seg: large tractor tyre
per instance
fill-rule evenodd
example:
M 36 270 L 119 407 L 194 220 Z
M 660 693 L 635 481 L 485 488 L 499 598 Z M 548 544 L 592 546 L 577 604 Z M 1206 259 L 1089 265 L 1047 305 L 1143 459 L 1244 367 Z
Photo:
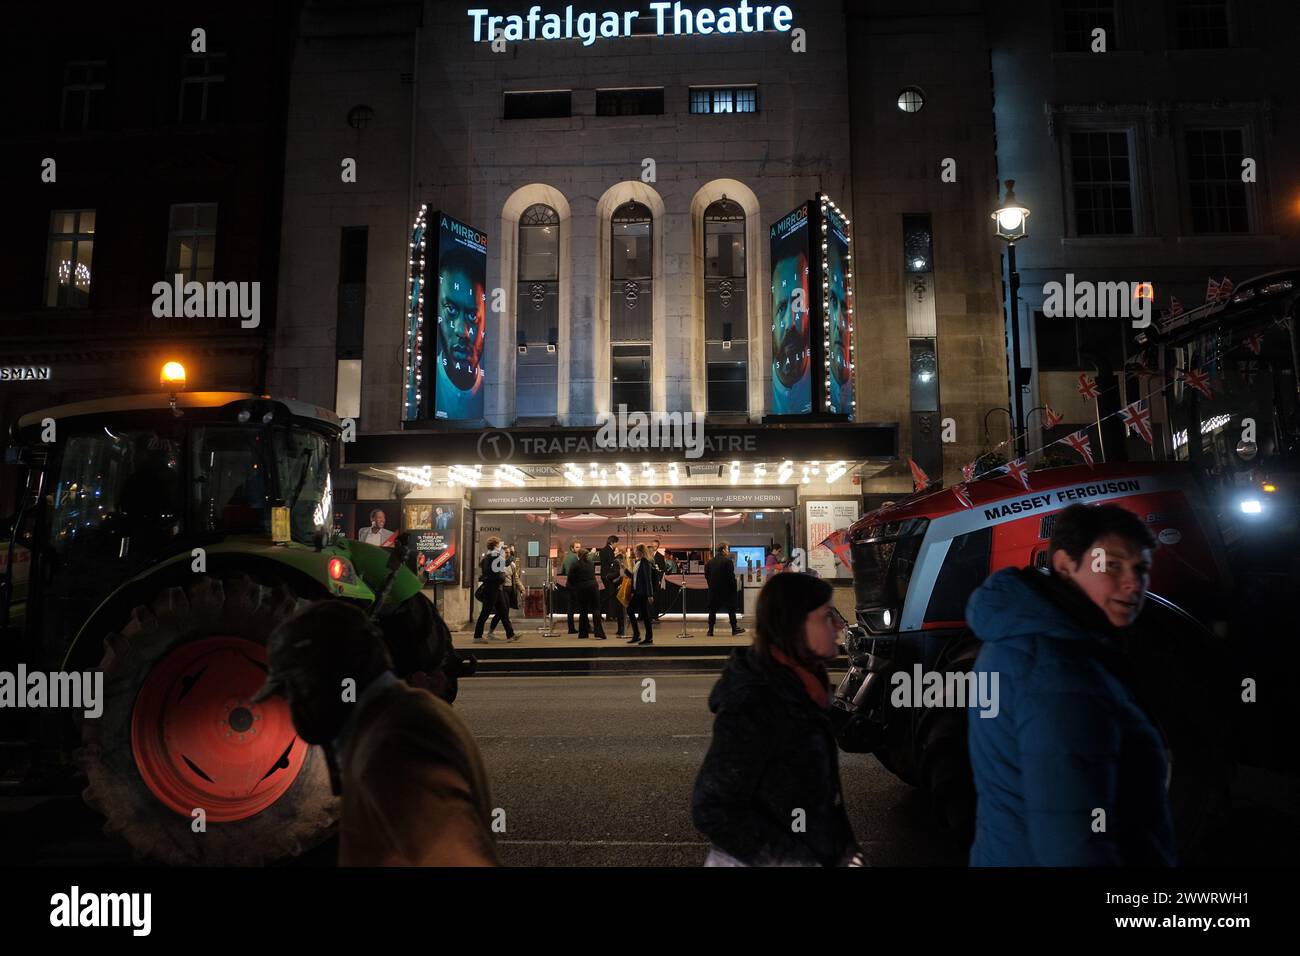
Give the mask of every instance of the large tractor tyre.
M 266 677 L 265 645 L 273 629 L 306 602 L 281 583 L 272 588 L 241 575 L 224 580 L 202 574 L 189 587 L 167 587 L 132 613 L 128 624 L 105 640 L 103 710 L 101 717 L 83 719 L 79 759 L 88 779 L 84 799 L 106 818 L 105 834 L 124 837 L 140 858 L 172 865 L 255 865 L 275 863 L 296 857 L 328 837 L 337 823 L 338 801 L 332 794 L 324 753 L 296 736 L 285 700 L 277 697 L 255 704 L 249 700 Z
M 969 753 L 967 708 L 956 706 L 956 701 L 947 699 L 946 681 L 944 706 L 922 708 L 916 722 L 916 740 L 918 775 L 936 816 L 952 837 L 964 846 L 969 846 L 974 837 L 976 799 Z M 938 658 L 935 668 L 937 672 L 967 674 L 971 671 L 980 645 L 971 635 L 963 635 L 950 642 Z

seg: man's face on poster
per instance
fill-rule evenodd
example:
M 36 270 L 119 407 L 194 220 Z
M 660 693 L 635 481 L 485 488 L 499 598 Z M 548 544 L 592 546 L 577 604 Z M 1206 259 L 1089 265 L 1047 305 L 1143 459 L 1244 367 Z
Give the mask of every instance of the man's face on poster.
M 807 258 L 802 254 L 785 257 L 778 263 L 773 275 L 774 312 L 772 350 L 774 373 L 785 387 L 790 388 L 800 381 L 808 372 L 810 360 L 809 347 L 809 307 Z
M 438 330 L 440 359 L 444 363 L 447 376 L 458 389 L 469 390 L 475 382 L 481 358 L 484 335 L 484 318 L 480 310 L 480 303 L 475 283 L 466 271 L 453 267 L 441 272 L 439 282 Z
M 828 304 L 831 372 L 836 382 L 842 384 L 849 379 L 851 358 L 850 347 L 851 322 L 847 309 L 846 278 L 846 259 L 834 238 L 830 241 Z

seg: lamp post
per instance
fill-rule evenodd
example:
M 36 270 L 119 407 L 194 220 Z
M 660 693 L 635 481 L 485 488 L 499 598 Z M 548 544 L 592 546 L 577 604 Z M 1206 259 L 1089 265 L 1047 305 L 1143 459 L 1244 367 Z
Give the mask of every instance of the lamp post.
M 1019 278 L 1015 256 L 1015 243 L 1027 236 L 1027 219 L 1031 211 L 1019 203 L 1014 191 L 1015 180 L 1007 179 L 1004 200 L 991 217 L 996 222 L 996 235 L 1007 243 L 1009 280 L 1008 285 L 1008 313 L 1012 343 L 1011 395 L 1013 414 L 1013 427 L 1018 458 L 1026 458 L 1025 431 L 1021 378 L 1020 337 L 1018 305 Z

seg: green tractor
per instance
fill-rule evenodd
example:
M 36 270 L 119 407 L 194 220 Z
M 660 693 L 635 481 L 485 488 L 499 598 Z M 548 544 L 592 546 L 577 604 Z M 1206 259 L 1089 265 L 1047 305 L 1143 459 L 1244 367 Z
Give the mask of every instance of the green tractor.
M 341 429 L 335 413 L 304 403 L 242 393 L 174 391 L 65 405 L 25 416 L 11 426 L 7 461 L 19 467 L 20 501 L 6 528 L 0 594 L 0 671 L 79 673 L 102 683 L 101 713 L 93 718 L 81 709 L 1 709 L 5 777 L 39 791 L 84 784 L 84 798 L 105 817 L 105 832 L 125 838 L 140 858 L 171 864 L 245 865 L 283 862 L 322 842 L 334 830 L 337 809 L 323 752 L 298 738 L 283 700 L 250 701 L 266 674 L 265 641 L 278 624 L 308 601 L 330 597 L 355 603 L 371 612 L 402 614 L 404 602 L 421 602 L 422 576 L 396 551 L 333 536 L 330 460 Z M 184 374 L 169 365 L 172 380 Z

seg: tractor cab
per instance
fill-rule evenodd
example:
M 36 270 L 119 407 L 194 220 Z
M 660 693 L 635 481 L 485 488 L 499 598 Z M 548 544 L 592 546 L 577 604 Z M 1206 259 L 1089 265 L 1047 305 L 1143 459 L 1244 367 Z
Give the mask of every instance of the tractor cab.
M 163 392 L 65 405 L 28 414 L 13 425 L 6 459 L 24 469 L 22 499 L 6 527 L 0 612 L 7 623 L 20 623 L 28 613 L 46 637 L 46 653 L 65 648 L 82 621 L 115 589 L 157 563 L 238 536 L 269 544 L 274 540 L 310 545 L 331 530 L 333 519 L 329 456 L 340 425 L 333 412 L 303 403 L 234 392 Z M 184 370 L 170 362 L 163 373 L 164 386 L 182 386 Z

